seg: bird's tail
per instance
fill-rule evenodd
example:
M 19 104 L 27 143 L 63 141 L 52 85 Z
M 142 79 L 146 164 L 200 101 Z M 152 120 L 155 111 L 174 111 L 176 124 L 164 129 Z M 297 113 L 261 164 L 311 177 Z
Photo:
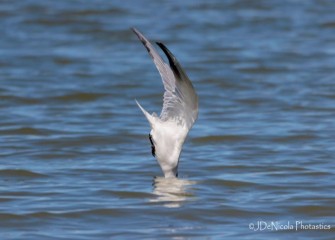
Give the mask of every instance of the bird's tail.
M 154 120 L 154 116 L 153 116 L 146 111 L 138 102 L 139 101 L 135 100 L 137 104 L 147 119 L 151 127 L 152 128 L 153 128 Z

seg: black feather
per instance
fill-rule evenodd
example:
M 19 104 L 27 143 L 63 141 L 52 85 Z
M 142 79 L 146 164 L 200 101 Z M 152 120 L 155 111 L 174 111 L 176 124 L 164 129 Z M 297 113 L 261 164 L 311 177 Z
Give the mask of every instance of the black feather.
M 149 138 L 151 145 L 151 151 L 153 156 L 155 157 L 155 148 L 151 134 L 149 134 Z
M 156 43 L 163 51 L 167 57 L 169 61 L 169 64 L 173 71 L 179 78 L 181 77 L 181 73 L 178 68 L 176 64 L 177 64 L 177 61 L 174 56 L 164 44 L 160 42 L 156 42 Z

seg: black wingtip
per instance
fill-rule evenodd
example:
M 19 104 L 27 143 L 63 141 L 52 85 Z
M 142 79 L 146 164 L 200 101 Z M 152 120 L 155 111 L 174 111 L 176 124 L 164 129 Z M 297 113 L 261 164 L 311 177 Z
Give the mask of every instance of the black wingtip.
M 167 57 L 168 58 L 170 67 L 172 68 L 174 73 L 179 77 L 181 76 L 181 74 L 176 65 L 177 65 L 176 62 L 176 58 L 174 56 L 166 46 L 161 42 L 156 42 L 156 43 L 163 51 Z
M 173 58 L 175 57 L 173 55 L 166 46 L 161 42 L 156 42 L 157 45 L 161 48 L 168 58 L 170 62 L 171 61 L 174 62 Z

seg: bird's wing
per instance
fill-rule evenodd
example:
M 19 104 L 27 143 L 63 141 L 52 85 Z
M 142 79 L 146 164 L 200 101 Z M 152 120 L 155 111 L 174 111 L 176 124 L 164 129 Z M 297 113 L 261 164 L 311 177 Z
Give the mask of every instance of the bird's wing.
M 157 42 L 158 46 L 163 50 L 169 61 L 169 64 L 165 63 L 148 40 L 137 30 L 134 27 L 133 30 L 146 48 L 153 60 L 162 78 L 165 90 L 163 101 L 163 106 L 160 118 L 163 121 L 175 121 L 179 125 L 184 126 L 190 129 L 193 125 L 198 115 L 198 97 L 191 82 L 177 60 L 164 44 Z

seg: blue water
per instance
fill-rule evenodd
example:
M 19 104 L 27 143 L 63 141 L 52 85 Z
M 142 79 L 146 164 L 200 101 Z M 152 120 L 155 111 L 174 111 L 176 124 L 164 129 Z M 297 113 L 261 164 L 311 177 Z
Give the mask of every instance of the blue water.
M 0 1 L 0 239 L 251 239 L 334 239 L 335 219 L 335 169 L 334 165 L 335 107 L 335 1 L 273 1 L 151 1 L 124 2 L 103 0 L 93 1 L 75 0 L 71 1 L 27 0 L 27 1 Z M 179 180 L 171 181 L 163 179 L 160 168 L 152 156 L 148 138 L 149 126 L 133 99 L 138 99 L 149 112 L 161 112 L 163 86 L 158 73 L 145 49 L 130 29 L 135 26 L 153 41 L 162 41 L 176 56 L 191 79 L 199 96 L 199 117 L 184 146 L 179 167 Z

